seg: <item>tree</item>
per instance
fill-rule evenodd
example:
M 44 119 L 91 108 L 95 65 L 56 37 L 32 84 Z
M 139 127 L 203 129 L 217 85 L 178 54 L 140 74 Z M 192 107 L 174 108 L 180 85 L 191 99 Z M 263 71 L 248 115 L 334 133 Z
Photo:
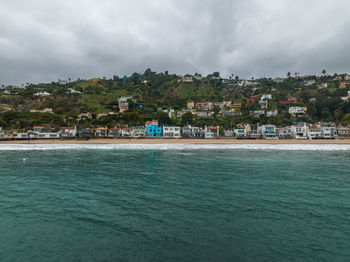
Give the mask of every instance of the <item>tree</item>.
M 324 68 L 321 73 L 325 76 L 326 74 L 326 70 Z
M 183 126 L 188 125 L 192 125 L 193 123 L 193 114 L 191 112 L 187 112 L 183 115 L 182 115 L 181 119 L 181 123 Z
M 291 76 L 291 72 L 288 72 L 287 75 L 288 78 L 292 77 Z
M 158 111 L 157 114 L 157 119 L 160 125 L 169 124 L 171 123 L 171 121 L 168 114 L 162 111 Z

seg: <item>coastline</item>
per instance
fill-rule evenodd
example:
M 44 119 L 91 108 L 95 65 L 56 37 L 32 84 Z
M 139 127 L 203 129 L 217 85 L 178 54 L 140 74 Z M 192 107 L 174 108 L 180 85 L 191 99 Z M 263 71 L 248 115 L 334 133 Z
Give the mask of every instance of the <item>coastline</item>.
M 118 139 L 108 138 L 106 139 L 98 139 L 80 140 L 68 139 L 64 140 L 60 139 L 49 139 L 27 140 L 6 140 L 0 141 L 0 147 L 2 143 L 3 144 L 200 144 L 204 145 L 208 144 L 212 145 L 219 144 L 217 145 L 244 144 L 281 144 L 279 145 L 288 144 L 319 144 L 342 145 L 350 145 L 350 139 L 335 139 L 304 140 L 285 139 L 277 140 L 259 140 L 237 139 L 171 139 L 167 138 L 153 139 Z

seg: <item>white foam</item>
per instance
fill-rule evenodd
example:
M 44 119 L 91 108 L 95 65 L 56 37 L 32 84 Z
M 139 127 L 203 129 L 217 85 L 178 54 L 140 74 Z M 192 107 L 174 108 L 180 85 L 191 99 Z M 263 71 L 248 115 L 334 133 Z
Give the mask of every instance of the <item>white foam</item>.
M 0 144 L 0 151 L 15 151 L 44 150 L 198 150 L 202 149 L 221 150 L 233 150 L 237 149 L 244 150 L 292 150 L 299 151 L 297 150 L 308 151 L 350 151 L 350 145 L 322 144 Z

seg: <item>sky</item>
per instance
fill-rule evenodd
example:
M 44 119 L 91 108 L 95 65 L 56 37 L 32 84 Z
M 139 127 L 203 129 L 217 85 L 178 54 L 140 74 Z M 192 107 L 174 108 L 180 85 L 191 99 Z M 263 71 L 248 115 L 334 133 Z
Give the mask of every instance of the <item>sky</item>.
M 320 74 L 324 68 L 329 74 L 350 72 L 350 15 L 350 1 L 345 0 L 162 0 L 37 0 L 0 0 L 0 84 L 14 84 L 48 82 L 64 79 L 122 76 L 137 72 L 141 73 L 148 68 L 158 72 L 168 71 L 175 74 L 198 73 L 205 75 L 218 70 L 223 76 L 237 75 L 242 78 L 286 76 L 287 72 L 305 74 Z

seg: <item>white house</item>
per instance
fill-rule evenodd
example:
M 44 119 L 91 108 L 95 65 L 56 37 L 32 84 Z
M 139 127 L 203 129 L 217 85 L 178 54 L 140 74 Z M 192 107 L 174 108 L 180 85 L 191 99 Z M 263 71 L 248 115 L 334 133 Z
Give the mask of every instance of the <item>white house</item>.
M 313 79 L 309 80 L 305 80 L 304 82 L 304 85 L 309 86 L 313 85 L 313 83 L 314 85 L 316 81 Z
M 305 122 L 301 122 L 299 123 L 295 123 L 295 124 L 291 126 L 291 132 L 294 139 L 308 139 L 308 127 Z
M 29 139 L 56 139 L 60 138 L 60 132 L 39 132 L 29 131 L 26 133 L 18 133 L 16 137 L 16 138 Z
M 294 116 L 300 114 L 305 114 L 307 110 L 307 108 L 306 107 L 294 106 L 293 107 L 289 107 L 289 113 L 293 115 Z
M 61 128 L 62 133 L 61 134 L 62 137 L 76 137 L 77 133 L 77 129 L 75 125 L 74 127 L 65 127 Z
M 271 111 L 267 111 L 267 117 L 275 116 L 278 115 L 278 111 L 276 110 L 269 110 Z
M 49 93 L 45 91 L 43 92 L 38 92 L 33 95 L 36 96 L 41 96 L 42 97 L 51 96 L 51 93 Z
M 118 102 L 128 102 L 126 101 L 131 100 L 134 98 L 131 96 L 123 96 L 118 98 Z
M 323 83 L 319 85 L 318 88 L 319 89 L 323 89 L 328 87 L 328 83 Z
M 335 139 L 336 137 L 336 127 L 335 127 L 328 125 L 322 125 L 321 128 L 321 134 L 322 138 L 327 139 Z
M 163 137 L 170 138 L 180 138 L 181 136 L 181 128 L 177 126 L 163 126 Z
M 261 100 L 271 100 L 272 98 L 272 94 L 264 94 L 261 98 Z
M 322 133 L 321 132 L 321 128 L 316 126 L 311 126 L 313 127 L 309 127 L 308 132 L 309 138 L 312 139 L 317 139 L 321 138 Z
M 146 135 L 146 131 L 144 126 L 135 126 L 133 127 L 132 128 L 132 137 L 144 137 Z
M 240 128 L 236 129 L 234 129 L 235 136 L 238 138 L 246 138 L 247 136 L 246 129 Z

